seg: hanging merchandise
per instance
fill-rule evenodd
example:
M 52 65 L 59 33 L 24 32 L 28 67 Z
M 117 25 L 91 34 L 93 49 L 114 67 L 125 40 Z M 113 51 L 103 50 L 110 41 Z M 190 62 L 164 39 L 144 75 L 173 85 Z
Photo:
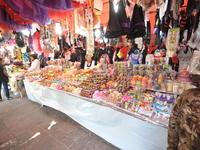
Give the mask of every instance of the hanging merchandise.
M 3 32 L 0 30 L 0 46 L 4 46 L 6 43 L 4 39 L 5 38 L 3 38 L 1 33 Z
M 155 6 L 155 1 L 153 0 L 141 0 L 141 5 L 144 11 L 145 10 L 146 11 L 147 10 L 153 6 L 154 4 Z
M 128 12 L 126 11 L 127 9 L 127 5 L 126 0 L 120 0 L 118 6 L 117 15 L 118 21 L 122 29 L 123 30 L 122 35 L 129 35 L 130 33 L 130 14 L 125 12 Z
M 200 23 L 197 29 L 193 34 L 187 44 L 188 45 L 192 48 L 195 49 L 196 48 L 200 50 Z
M 179 49 L 179 52 L 177 58 L 178 56 L 179 64 L 179 68 L 183 68 L 181 67 L 186 64 L 189 65 L 190 61 L 191 61 L 192 55 L 191 48 L 189 46 L 181 45 Z
M 187 6 L 186 13 L 187 17 L 191 16 L 194 12 L 199 12 L 200 6 L 200 1 L 198 0 L 188 0 L 187 2 Z
M 137 37 L 143 37 L 146 33 L 145 28 L 144 17 L 142 7 L 138 5 L 135 5 L 134 8 L 133 14 L 132 16 L 131 23 L 130 27 L 131 31 L 130 35 L 128 37 L 129 39 L 133 39 Z
M 114 51 L 114 47 L 112 47 L 108 46 L 106 49 L 106 54 L 109 56 L 110 60 L 110 64 L 113 64 L 113 59 Z
M 80 29 L 84 29 L 86 26 L 85 17 L 85 13 L 84 8 L 80 8 L 76 11 L 78 11 L 78 25 Z
M 38 32 L 40 32 L 37 28 L 37 30 L 33 35 L 33 49 L 37 54 L 41 54 L 42 50 L 42 48 L 40 42 L 40 33 Z
M 199 75 L 200 75 L 200 51 L 196 51 L 198 50 L 194 51 L 191 61 L 190 66 L 189 64 L 188 70 L 190 74 Z
M 109 19 L 108 24 L 106 30 L 105 37 L 108 38 L 117 38 L 121 36 L 122 34 L 122 30 L 120 25 L 119 24 L 114 8 L 113 2 L 110 0 L 109 1 L 110 6 Z
M 182 0 L 172 0 L 172 4 L 173 16 L 174 19 L 178 19 L 178 17 L 180 13 L 180 8 L 182 4 Z
M 31 48 L 33 48 L 33 41 L 31 33 L 31 31 L 28 38 L 28 46 Z
M 161 43 L 161 39 L 160 30 L 161 30 L 160 25 L 161 19 L 160 21 L 159 14 L 159 10 L 155 16 L 155 21 L 154 30 L 154 34 L 156 34 L 155 45 L 161 45 L 162 41 Z
M 167 16 L 169 11 L 168 9 L 168 12 L 166 12 L 169 6 L 168 5 L 168 0 L 162 1 L 164 0 L 158 0 L 156 1 L 161 1 L 161 3 L 158 2 L 159 4 L 156 3 L 156 5 L 159 10 L 158 9 L 159 13 L 159 18 L 162 20 L 164 16 Z
M 88 34 L 86 38 L 87 38 L 87 47 L 86 45 L 87 49 L 87 55 L 93 56 L 94 50 L 94 44 L 93 29 L 93 18 L 92 9 L 88 6 L 86 10 L 84 11 L 86 11 L 85 15 L 86 15 L 85 19 L 86 17 L 87 26 L 87 30 Z
M 158 7 L 159 8 L 162 4 L 166 2 L 166 0 L 155 0 L 156 7 Z
M 51 41 L 49 39 L 45 39 L 43 43 L 44 44 L 44 48 L 43 49 L 44 53 L 53 53 L 54 49 L 51 45 Z
M 178 46 L 179 40 L 180 34 L 179 36 L 180 32 L 180 28 L 172 28 L 174 29 L 169 29 L 168 32 L 168 34 L 166 42 L 167 56 L 170 57 L 174 57 L 172 56 L 176 55 L 176 53 Z
M 15 38 L 17 46 L 20 48 L 24 47 L 25 45 L 25 43 L 24 38 L 22 33 L 20 32 L 13 31 L 13 34 L 15 34 Z
M 14 49 L 17 50 L 14 52 L 16 52 L 15 56 L 16 54 L 16 58 L 15 59 L 19 61 L 23 61 L 22 52 L 21 54 L 21 49 L 19 48 Z

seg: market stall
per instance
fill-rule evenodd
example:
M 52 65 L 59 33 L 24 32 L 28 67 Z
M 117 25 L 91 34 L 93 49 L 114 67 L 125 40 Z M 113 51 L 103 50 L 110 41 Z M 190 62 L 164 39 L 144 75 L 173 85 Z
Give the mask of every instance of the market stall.
M 61 0 L 50 3 L 43 2 L 39 0 L 31 1 L 28 6 L 26 0 L 21 0 L 21 5 L 17 5 L 13 8 L 15 1 L 11 0 L 7 2 L 0 0 L 0 13 L 4 15 L 0 20 L 0 42 L 1 46 L 10 45 L 14 46 L 12 54 L 14 59 L 28 63 L 34 63 L 29 60 L 30 52 L 36 55 L 38 67 L 37 71 L 28 71 L 25 76 L 24 71 L 15 71 L 15 68 L 12 73 L 13 78 L 9 81 L 13 85 L 13 90 L 17 91 L 21 88 L 17 85 L 25 78 L 24 82 L 27 94 L 29 99 L 43 105 L 49 106 L 66 114 L 79 123 L 121 149 L 157 150 L 166 149 L 167 145 L 167 129 L 171 111 L 176 99 L 183 91 L 200 86 L 200 47 L 199 43 L 200 39 L 200 27 L 199 20 L 200 12 L 198 8 L 200 2 L 192 0 L 191 4 L 188 0 L 181 1 L 165 0 L 138 0 L 134 1 L 130 0 L 126 1 L 96 0 L 82 1 L 72 0 L 67 1 Z M 7 51 L 3 51 L 0 55 L 7 55 Z M 29 14 L 23 8 L 29 9 Z M 34 16 L 30 14 L 43 14 Z
M 59 60 L 47 62 L 50 65 L 37 72 L 27 73 L 26 78 L 24 82 L 27 94 L 29 99 L 42 105 L 49 106 L 66 114 L 79 123 L 100 136 L 109 142 L 122 149 L 132 149 L 132 147 L 139 149 L 150 149 L 155 150 L 166 149 L 167 143 L 167 129 L 170 112 L 173 105 L 174 101 L 179 94 L 186 89 L 194 87 L 189 83 L 178 82 L 178 75 L 169 71 L 169 67 L 163 64 L 149 65 L 133 65 L 129 62 L 119 62 L 112 65 L 103 64 L 99 67 L 87 70 L 78 70 L 71 64 L 64 62 L 65 66 L 62 65 L 64 60 L 60 59 Z
M 60 91 L 43 86 L 27 81 L 23 81 L 25 85 L 27 94 L 29 99 L 38 103 L 44 105 L 51 107 L 64 113 L 69 116 L 74 120 L 101 137 L 116 146 L 121 149 L 128 150 L 136 149 L 141 150 L 165 150 L 167 145 L 167 128 L 164 127 L 155 123 L 156 124 L 149 123 L 147 119 L 146 122 L 143 117 L 135 116 L 131 116 L 130 114 L 116 108 L 111 105 L 95 100 L 78 96 L 72 95 L 72 94 Z

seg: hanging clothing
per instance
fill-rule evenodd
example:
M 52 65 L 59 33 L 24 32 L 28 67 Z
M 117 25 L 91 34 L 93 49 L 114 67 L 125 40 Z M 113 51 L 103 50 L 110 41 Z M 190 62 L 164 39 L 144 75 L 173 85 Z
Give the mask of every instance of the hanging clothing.
M 3 37 L 0 37 L 0 46 L 2 46 L 6 45 L 6 43 Z
M 133 65 L 136 64 L 142 64 L 142 58 L 143 58 L 142 54 L 138 53 L 140 54 L 137 54 L 133 53 L 129 56 L 128 61 L 131 61 Z
M 76 61 L 80 62 L 81 63 L 80 68 L 83 69 L 84 69 L 85 60 L 86 52 L 86 51 L 81 48 L 77 48 L 76 51 Z
M 19 48 L 21 48 L 25 46 L 25 43 L 23 35 L 21 32 L 15 32 L 16 36 L 15 37 L 16 43 Z
M 144 38 L 144 40 L 146 44 L 150 44 L 151 34 L 151 30 L 150 21 L 146 21 L 146 34 Z
M 42 49 L 40 41 L 40 35 L 39 31 L 36 31 L 33 35 L 33 48 L 36 53 L 37 54 L 41 54 L 42 53 Z
M 40 54 L 38 58 L 40 62 L 40 68 L 45 68 L 43 67 L 47 66 L 47 63 L 46 63 L 48 60 L 47 56 L 46 58 L 44 52 L 42 52 L 41 55 Z
M 114 51 L 114 47 L 110 47 L 106 49 L 106 54 L 108 54 L 110 60 L 110 64 L 113 64 L 113 59 Z
M 129 36 L 128 37 L 128 38 L 133 39 L 139 37 L 143 37 L 145 34 L 146 33 L 145 28 L 144 18 L 143 11 L 141 6 L 136 5 L 134 6 L 134 10 L 133 12 L 130 26 L 131 32 Z
M 155 21 L 154 34 L 156 34 L 155 45 L 161 45 L 161 41 L 160 30 L 160 24 L 159 13 L 158 11 L 155 17 Z
M 110 0 L 109 1 L 109 5 L 110 3 L 109 8 L 110 8 L 109 11 L 110 9 L 109 14 L 109 19 L 108 24 L 105 35 L 106 38 L 116 38 L 121 36 L 122 34 L 122 30 L 117 18 L 114 8 L 113 2 Z
M 126 35 L 130 34 L 130 18 L 131 17 L 127 16 L 125 9 L 127 7 L 126 0 L 120 0 L 118 6 L 118 10 L 116 14 L 117 14 L 117 18 L 120 25 L 122 29 L 122 35 Z
M 143 46 L 145 47 L 142 47 L 142 64 L 145 64 L 146 62 L 146 57 L 148 52 L 147 47 Z
M 16 51 L 16 60 L 21 61 L 23 61 L 22 52 L 21 54 L 21 49 L 19 47 Z
M 194 11 L 195 8 L 199 9 L 198 6 L 199 6 L 199 2 L 195 0 L 188 0 L 187 2 L 186 15 L 187 17 L 191 16 Z M 198 12 L 198 11 L 197 10 L 197 12 Z
M 31 48 L 33 48 L 33 40 L 30 32 L 28 39 L 28 46 Z
M 172 0 L 172 5 L 173 17 L 175 20 L 178 19 L 178 15 L 180 14 L 180 8 L 183 2 L 182 0 Z

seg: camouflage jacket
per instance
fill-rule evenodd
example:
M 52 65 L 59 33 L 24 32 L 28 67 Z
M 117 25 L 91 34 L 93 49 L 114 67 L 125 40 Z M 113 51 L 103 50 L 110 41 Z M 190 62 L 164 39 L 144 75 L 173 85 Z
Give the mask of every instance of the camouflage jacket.
M 196 88 L 194 89 L 190 89 L 182 93 L 177 99 L 172 110 L 169 123 L 168 134 L 168 146 L 167 150 L 200 150 L 200 88 Z

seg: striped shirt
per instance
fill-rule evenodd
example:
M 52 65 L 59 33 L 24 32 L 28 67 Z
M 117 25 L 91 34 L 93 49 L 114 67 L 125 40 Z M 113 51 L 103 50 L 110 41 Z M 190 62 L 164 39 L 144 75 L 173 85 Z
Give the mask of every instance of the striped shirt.
M 142 64 L 142 56 L 143 58 L 142 54 L 135 54 L 133 53 L 129 56 L 128 61 L 130 61 L 134 64 Z

